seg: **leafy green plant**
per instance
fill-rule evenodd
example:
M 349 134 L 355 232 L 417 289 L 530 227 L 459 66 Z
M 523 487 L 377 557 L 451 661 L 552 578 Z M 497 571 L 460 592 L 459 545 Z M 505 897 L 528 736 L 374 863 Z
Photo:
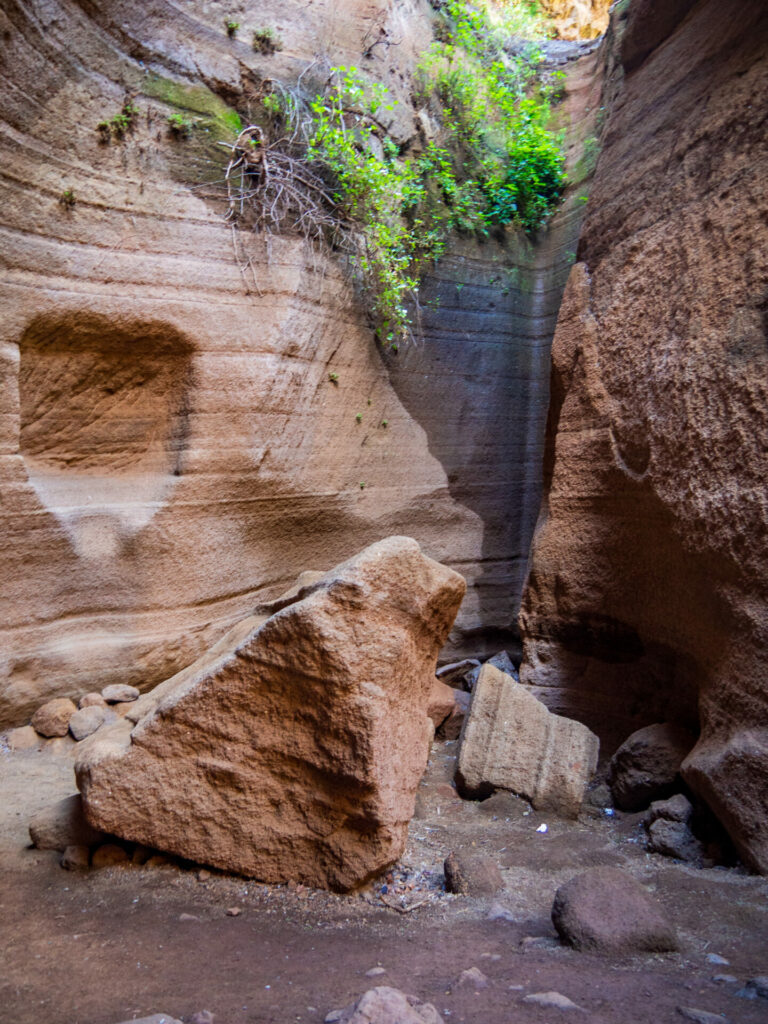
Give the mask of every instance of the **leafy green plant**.
M 265 55 L 271 55 L 283 49 L 283 42 L 279 35 L 270 27 L 263 27 L 253 32 L 252 45 L 255 51 Z
M 124 102 L 120 112 L 108 120 L 104 120 L 98 123 L 97 130 L 101 136 L 101 141 L 107 143 L 112 139 L 121 140 L 133 127 L 139 113 L 138 109 L 128 97 Z
M 225 26 L 227 34 L 230 38 L 235 38 L 240 27 L 240 23 L 232 19 L 225 20 Z
M 362 423 L 362 419 L 363 419 L 362 413 L 357 413 L 355 419 L 358 424 Z
M 58 201 L 59 205 L 65 209 L 70 210 L 75 206 L 76 202 L 74 191 L 71 189 L 65 189 L 60 195 Z
M 328 378 L 331 383 L 335 385 L 338 385 L 339 378 L 339 374 L 335 372 L 331 372 L 328 374 Z
M 180 113 L 176 112 L 168 116 L 167 121 L 169 132 L 177 138 L 184 139 L 189 137 L 194 127 L 193 122 Z

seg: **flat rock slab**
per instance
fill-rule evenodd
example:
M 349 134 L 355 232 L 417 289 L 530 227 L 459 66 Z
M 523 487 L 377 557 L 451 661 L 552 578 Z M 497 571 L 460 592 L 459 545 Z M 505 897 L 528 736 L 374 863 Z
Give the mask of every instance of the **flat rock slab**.
M 527 797 L 538 810 L 552 810 L 567 817 L 575 817 L 579 812 L 586 786 L 596 767 L 599 747 L 599 740 L 588 728 L 580 723 L 553 714 L 522 685 L 490 664 L 485 664 L 479 675 L 462 738 L 456 776 L 457 787 L 462 795 L 473 797 L 487 796 L 495 789 L 502 789 Z
M 426 713 L 438 653 L 447 637 L 465 590 L 464 578 L 426 557 L 413 539 L 394 537 L 373 545 L 299 592 L 297 599 L 270 616 L 243 620 L 201 659 L 139 700 L 129 718 L 104 727 L 82 743 L 75 770 L 89 821 L 112 834 L 201 863 L 270 882 L 296 882 L 343 891 L 355 888 L 396 860 L 403 850 L 419 782 L 426 765 L 433 727 Z
M 552 911 L 552 921 L 562 940 L 578 950 L 620 954 L 673 951 L 678 948 L 676 933 L 662 909 L 633 877 L 615 868 L 600 867 L 575 876 L 557 890 Z

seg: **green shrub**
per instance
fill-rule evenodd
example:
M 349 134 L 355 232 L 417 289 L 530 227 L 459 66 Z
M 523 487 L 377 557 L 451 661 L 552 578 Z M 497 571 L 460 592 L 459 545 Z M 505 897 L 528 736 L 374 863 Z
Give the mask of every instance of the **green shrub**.
M 283 49 L 283 44 L 282 40 L 271 27 L 264 27 L 254 31 L 252 41 L 252 45 L 254 50 L 265 55 L 271 55 L 278 51 Z

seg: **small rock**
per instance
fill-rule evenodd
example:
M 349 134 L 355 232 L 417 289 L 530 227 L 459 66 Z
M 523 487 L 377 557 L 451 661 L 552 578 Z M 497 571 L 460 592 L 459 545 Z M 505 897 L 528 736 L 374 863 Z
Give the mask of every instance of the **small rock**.
M 493 859 L 482 853 L 451 852 L 444 862 L 444 867 L 447 891 L 456 894 L 476 896 L 493 895 L 503 888 L 503 880 L 498 866 Z
M 60 866 L 67 870 L 87 870 L 89 866 L 89 850 L 87 846 L 79 845 L 73 845 L 66 847 L 60 861 Z
M 198 881 L 203 882 L 207 881 L 212 877 L 210 871 L 206 869 L 200 869 L 197 873 L 197 877 Z
M 679 1006 L 676 1010 L 681 1016 L 695 1024 L 730 1024 L 727 1017 L 723 1014 L 719 1014 L 696 1008 Z
M 685 821 L 676 821 L 659 818 L 649 826 L 646 848 L 651 851 L 689 863 L 701 865 L 706 857 L 706 850 L 702 843 L 695 837 Z
M 427 705 L 427 717 L 431 719 L 436 730 L 447 720 L 454 710 L 455 704 L 454 690 L 449 686 L 436 678 L 433 682 Z
M 200 1010 L 190 1016 L 189 1020 L 189 1024 L 214 1024 L 215 1017 L 212 1011 L 206 1010 Z
M 234 906 L 235 907 L 230 907 L 226 909 L 226 916 L 234 917 L 241 916 L 242 912 L 241 908 Z
M 370 969 L 365 972 L 365 976 L 371 978 L 375 977 L 380 976 L 387 973 L 385 967 L 377 966 Z
M 487 959 L 495 962 L 501 959 L 501 955 L 488 952 L 485 952 L 479 955 L 481 959 Z
M 179 922 L 185 922 L 198 921 L 201 919 L 197 916 L 185 912 L 179 915 Z
M 513 913 L 508 909 L 499 903 L 493 903 L 488 912 L 486 919 L 491 921 L 502 920 L 514 923 L 516 919 Z
M 63 736 L 67 734 L 70 718 L 77 709 L 73 701 L 68 698 L 54 698 L 41 706 L 33 715 L 30 724 L 39 734 L 47 738 Z
M 480 669 L 480 660 L 470 658 L 457 662 L 448 664 L 436 670 L 436 677 L 441 681 L 453 687 L 466 685 L 466 679 L 469 673 L 474 669 Z
M 576 1010 L 584 1013 L 583 1009 L 561 993 L 553 991 L 528 994 L 521 1001 L 527 1004 L 533 1004 L 549 1008 L 556 1008 L 562 1010 Z
M 601 783 L 585 793 L 584 803 L 589 806 L 600 809 L 611 808 L 613 803 L 611 793 L 608 784 Z
M 172 863 L 169 858 L 161 854 L 154 854 L 145 861 L 144 866 L 151 869 L 172 866 Z
M 360 999 L 343 1010 L 332 1010 L 325 1018 L 326 1024 L 390 1024 L 442 1024 L 442 1018 L 432 1004 L 420 1002 L 416 997 L 407 995 L 399 990 L 385 986 L 380 986 L 367 991 Z
M 182 1022 L 167 1014 L 160 1013 L 147 1017 L 120 1022 L 120 1024 L 182 1024 Z
M 89 707 L 100 707 L 104 708 L 108 707 L 107 703 L 101 694 L 97 692 L 89 692 L 79 699 L 78 706 L 80 710 Z
M 451 985 L 451 991 L 463 988 L 472 988 L 476 990 L 480 990 L 488 987 L 488 978 L 476 967 L 472 967 L 461 972 Z
M 92 867 L 98 869 L 112 867 L 120 865 L 126 865 L 130 862 L 128 854 L 124 848 L 112 843 L 108 843 L 98 847 L 94 852 L 92 858 Z
M 76 710 L 69 720 L 69 730 L 76 741 L 81 741 L 93 733 L 104 724 L 107 714 L 106 707 L 93 705 Z
M 666 800 L 653 801 L 644 819 L 645 825 L 648 829 L 655 820 L 662 819 L 672 821 L 689 823 L 693 813 L 693 806 L 684 794 L 679 793 Z
M 683 729 L 670 723 L 658 723 L 638 730 L 627 738 L 611 759 L 609 783 L 615 806 L 622 810 L 631 812 L 645 809 L 651 802 L 669 797 L 681 783 L 679 772 L 683 761 L 695 743 L 695 737 Z
M 39 733 L 30 725 L 11 730 L 8 734 L 8 745 L 11 750 L 16 751 L 21 751 L 39 748 L 41 744 L 41 739 Z
M 101 692 L 101 697 L 109 704 L 135 701 L 140 695 L 140 691 L 135 687 L 125 684 L 113 684 L 106 686 Z
M 739 979 L 736 976 L 727 974 L 717 974 L 712 977 L 712 982 L 719 984 L 737 984 Z
M 135 701 L 126 701 L 114 704 L 113 706 L 113 714 L 117 717 L 122 717 L 131 718 L 131 714 L 137 706 L 140 706 L 138 701 L 134 700 Z
M 713 953 L 709 953 L 706 957 L 706 961 L 711 964 L 721 966 L 729 966 L 730 964 L 729 960 L 717 954 Z
M 519 681 L 519 674 L 511 658 L 506 650 L 502 650 L 487 660 L 484 664 L 490 664 L 504 673 Z
M 749 999 L 755 999 L 757 998 L 768 999 L 768 976 L 758 976 L 747 981 L 744 987 L 735 993 L 738 997 Z
M 453 708 L 448 718 L 443 721 L 437 731 L 438 738 L 445 740 L 455 740 L 459 738 L 471 703 L 471 694 L 463 690 L 453 689 L 454 703 Z
M 138 844 L 134 849 L 131 858 L 131 863 L 136 866 L 145 866 L 149 860 L 153 855 L 152 851 L 144 845 Z
M 552 911 L 552 921 L 562 940 L 579 950 L 590 950 L 610 953 L 661 952 L 678 949 L 677 934 L 660 907 L 633 877 L 615 868 L 601 867 L 587 871 L 572 878 L 557 890 Z
M 107 838 L 105 834 L 91 827 L 85 819 L 80 794 L 74 794 L 39 812 L 29 823 L 29 833 L 33 845 L 39 849 L 50 849 L 62 852 L 69 846 L 86 846 L 90 847 L 103 842 Z

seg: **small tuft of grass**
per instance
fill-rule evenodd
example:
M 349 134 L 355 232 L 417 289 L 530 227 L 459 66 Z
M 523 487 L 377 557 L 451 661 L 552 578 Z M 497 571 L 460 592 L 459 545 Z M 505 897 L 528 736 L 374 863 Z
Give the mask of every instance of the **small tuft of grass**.
M 270 27 L 263 27 L 253 32 L 252 44 L 254 51 L 266 55 L 271 55 L 283 49 L 283 43 L 281 37 Z
M 335 372 L 331 372 L 328 374 L 328 378 L 331 383 L 338 386 L 339 374 Z
M 167 121 L 169 133 L 178 139 L 185 139 L 189 137 L 194 127 L 193 122 L 180 113 L 175 113 L 168 116 Z
M 235 38 L 240 27 L 239 22 L 231 19 L 225 20 L 225 26 L 227 34 L 229 38 Z
M 138 109 L 130 98 L 126 98 L 120 112 L 107 120 L 103 120 L 97 124 L 96 129 L 100 134 L 100 141 L 105 144 L 113 140 L 122 140 L 127 132 L 132 129 L 139 113 Z
M 74 207 L 76 202 L 75 195 L 72 189 L 65 189 L 59 197 L 58 202 L 65 210 L 70 210 Z

